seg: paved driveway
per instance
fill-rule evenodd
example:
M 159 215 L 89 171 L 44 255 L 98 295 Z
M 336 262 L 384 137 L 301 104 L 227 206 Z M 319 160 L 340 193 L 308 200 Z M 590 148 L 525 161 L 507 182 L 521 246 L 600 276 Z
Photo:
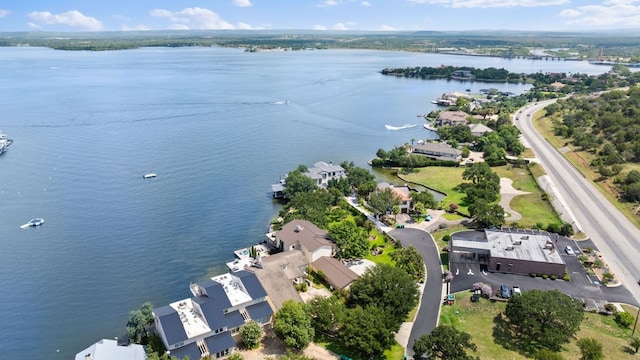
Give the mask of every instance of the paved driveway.
M 413 245 L 423 257 L 426 267 L 427 275 L 427 279 L 420 303 L 417 315 L 407 342 L 406 349 L 407 354 L 411 359 L 413 356 L 413 344 L 416 339 L 425 334 L 429 334 L 435 328 L 437 324 L 442 297 L 442 270 L 439 253 L 434 241 L 430 234 L 423 230 L 412 228 L 390 230 L 389 235 L 401 243 L 404 248 Z

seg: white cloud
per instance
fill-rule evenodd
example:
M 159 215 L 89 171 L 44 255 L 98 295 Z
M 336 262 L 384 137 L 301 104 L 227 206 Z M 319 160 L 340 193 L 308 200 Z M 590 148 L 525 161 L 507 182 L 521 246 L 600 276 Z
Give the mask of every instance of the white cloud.
M 123 24 L 122 26 L 121 24 L 121 31 L 144 31 L 151 30 L 151 28 L 145 25 L 140 24 L 134 27 L 130 27 L 127 25 Z
M 233 4 L 238 7 L 248 7 L 252 6 L 252 4 L 250 0 L 233 0 Z
M 327 30 L 327 27 L 322 25 L 314 25 L 313 29 L 316 30 Z
M 41 26 L 37 24 L 32 22 L 28 22 L 27 25 L 32 28 L 37 29 L 41 29 Z
M 572 25 L 588 25 L 592 27 L 636 27 L 640 22 L 640 5 L 632 5 L 638 1 L 626 0 L 611 0 L 599 5 L 593 5 L 581 6 L 571 9 L 565 9 L 560 12 L 560 16 L 567 19 L 567 24 Z
M 381 30 L 386 31 L 396 31 L 398 30 L 394 27 L 387 25 L 383 25 L 385 24 L 381 25 Z
M 406 0 L 411 3 L 421 4 L 444 5 L 445 7 L 456 8 L 502 8 L 525 7 L 531 7 L 554 6 L 570 3 L 570 0 Z M 625 0 L 617 0 L 621 2 Z
M 10 12 L 9 10 L 4 9 L 0 9 L 0 18 L 7 16 Z
M 372 4 L 368 1 L 363 1 L 362 0 L 361 5 L 366 6 L 364 7 L 372 6 Z
M 67 12 L 59 14 L 53 14 L 47 11 L 39 12 L 32 12 L 27 15 L 30 19 L 37 23 L 51 25 L 58 25 L 58 24 L 70 26 L 92 31 L 98 31 L 103 29 L 102 22 L 93 17 L 86 16 L 76 10 L 72 10 Z
M 349 30 L 346 24 L 342 23 L 337 23 L 333 25 L 333 29 L 336 30 Z
M 254 28 L 249 24 L 242 22 L 238 22 L 237 27 L 235 28 L 245 30 L 250 30 Z
M 157 17 L 167 17 L 172 22 L 171 29 L 185 30 L 192 29 L 204 29 L 208 30 L 221 29 L 232 29 L 239 28 L 222 19 L 214 12 L 205 8 L 193 7 L 195 8 L 186 8 L 178 12 L 174 12 L 163 9 L 156 9 L 151 11 L 150 15 Z M 242 24 L 242 26 L 249 26 L 246 24 Z
M 325 0 L 324 2 L 316 6 L 321 7 L 325 7 L 336 6 L 340 3 L 336 0 Z

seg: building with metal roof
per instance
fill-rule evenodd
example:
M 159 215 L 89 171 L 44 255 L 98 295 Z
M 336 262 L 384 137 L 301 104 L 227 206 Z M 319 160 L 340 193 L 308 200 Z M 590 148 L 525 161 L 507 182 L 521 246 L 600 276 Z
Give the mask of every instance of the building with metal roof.
M 477 232 L 462 232 L 458 234 L 452 234 L 451 241 L 451 258 L 483 263 L 487 265 L 489 271 L 496 272 L 526 274 L 534 273 L 538 274 L 555 275 L 560 278 L 564 275 L 565 263 L 560 253 L 548 233 L 544 232 L 520 232 L 508 230 L 484 230 L 484 236 L 478 236 Z
M 102 339 L 92 345 L 86 349 L 76 354 L 75 360 L 145 360 L 147 357 L 143 346 L 138 344 L 132 344 L 124 346 L 118 345 L 117 340 Z
M 190 286 L 193 297 L 177 301 L 170 304 L 153 310 L 156 330 L 168 351 L 179 358 L 187 355 L 193 360 L 208 356 L 215 358 L 223 357 L 233 352 L 236 346 L 232 335 L 238 332 L 242 325 L 253 320 L 263 325 L 270 322 L 273 314 L 273 310 L 268 301 L 267 294 L 255 275 L 246 271 L 219 275 Z

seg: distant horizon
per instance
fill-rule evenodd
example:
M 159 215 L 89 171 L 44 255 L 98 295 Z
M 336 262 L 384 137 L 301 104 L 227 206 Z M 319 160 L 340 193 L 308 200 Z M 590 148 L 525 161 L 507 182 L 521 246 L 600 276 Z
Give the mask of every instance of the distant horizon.
M 91 1 L 71 0 L 58 4 L 43 0 L 10 3 L 5 0 L 0 6 L 0 33 L 40 31 L 51 32 L 73 32 L 173 30 L 227 30 L 352 31 L 383 32 L 447 31 L 531 31 L 554 32 L 619 32 L 629 30 L 640 30 L 640 0 L 583 0 L 579 2 L 568 0 L 305 0 L 287 1 L 249 0 L 220 0 L 216 1 L 194 0 L 178 3 L 168 0 L 157 0 L 152 3 L 116 0 L 97 0 Z
M 3 31 L 0 30 L 0 34 L 73 34 L 78 35 L 89 34 L 101 34 L 118 33 L 135 35 L 140 34 L 165 33 L 192 33 L 196 34 L 201 33 L 239 33 L 256 34 L 260 33 L 305 34 L 349 35 L 358 34 L 418 34 L 422 33 L 449 34 L 453 35 L 458 34 L 474 34 L 507 35 L 512 36 L 520 34 L 524 35 L 531 34 L 581 34 L 599 36 L 619 35 L 640 36 L 640 28 L 635 29 L 616 28 L 618 29 L 596 30 L 527 30 L 497 29 L 442 30 L 399 30 L 395 31 L 387 30 L 326 30 L 304 29 L 195 29 L 191 30 L 169 29 L 137 30 L 111 30 L 89 31 L 57 30 L 39 30 L 33 29 L 29 30 Z

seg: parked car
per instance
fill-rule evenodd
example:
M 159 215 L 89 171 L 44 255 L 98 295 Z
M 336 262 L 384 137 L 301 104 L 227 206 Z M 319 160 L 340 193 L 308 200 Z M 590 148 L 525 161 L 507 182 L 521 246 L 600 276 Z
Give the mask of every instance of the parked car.
M 566 254 L 569 255 L 575 255 L 575 253 L 573 249 L 572 250 L 571 246 L 566 246 L 565 249 Z
M 424 220 L 429 221 L 431 221 L 432 220 L 432 216 L 430 215 L 426 215 L 424 219 Z
M 501 297 L 507 299 L 511 297 L 511 292 L 508 286 L 504 284 L 500 286 L 499 292 Z
M 513 286 L 512 289 L 512 295 L 521 295 L 522 293 L 521 288 L 520 290 L 519 286 Z

